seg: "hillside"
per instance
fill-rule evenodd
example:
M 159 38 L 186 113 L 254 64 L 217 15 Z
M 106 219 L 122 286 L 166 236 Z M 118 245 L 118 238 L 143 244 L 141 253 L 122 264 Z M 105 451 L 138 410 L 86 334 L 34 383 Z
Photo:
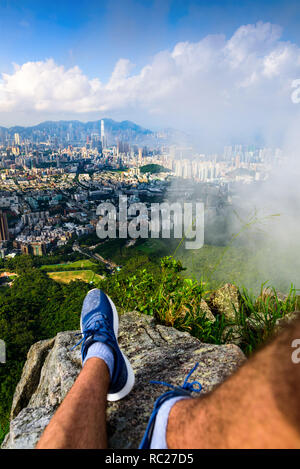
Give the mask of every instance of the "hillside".
M 108 420 L 109 448 L 137 448 L 142 438 L 153 404 L 161 392 L 161 387 L 150 384 L 150 380 L 157 377 L 174 385 L 178 384 L 195 365 L 195 360 L 199 361 L 200 365 L 193 375 L 193 379 L 201 381 L 203 395 L 220 383 L 245 361 L 244 355 L 239 348 L 234 345 L 227 346 L 202 344 L 190 335 L 158 324 L 153 318 L 134 312 L 121 315 L 120 324 L 121 347 L 132 364 L 136 378 L 135 387 L 126 399 L 115 403 L 108 403 L 107 416 Z M 74 332 L 59 333 L 55 338 L 34 344 L 30 349 L 21 379 L 17 387 L 12 406 L 10 432 L 2 447 L 7 449 L 34 448 L 42 432 L 73 383 L 81 368 L 80 347 L 70 352 L 70 348 L 76 344 L 77 339 Z
M 121 314 L 134 310 L 154 319 L 161 325 L 174 327 L 178 331 L 187 332 L 203 343 L 219 345 L 226 343 L 236 343 L 248 356 L 281 326 L 282 321 L 293 319 L 300 305 L 296 290 L 292 288 L 286 296 L 270 289 L 262 288 L 258 295 L 253 295 L 245 288 L 226 283 L 216 289 L 212 288 L 208 282 L 198 281 L 183 277 L 184 270 L 181 262 L 170 256 L 166 257 L 152 256 L 141 250 L 129 251 L 126 256 L 122 255 L 122 249 L 117 252 L 115 239 L 113 249 L 123 267 L 113 275 L 102 276 L 94 273 L 103 268 L 99 265 L 78 257 L 79 253 L 71 254 L 72 262 L 66 262 L 67 256 L 49 256 L 42 258 L 31 258 L 27 256 L 20 256 L 8 261 L 2 261 L 7 271 L 18 274 L 11 287 L 0 287 L 0 322 L 1 338 L 7 344 L 7 363 L 0 366 L 0 441 L 8 431 L 8 419 L 14 391 L 20 378 L 27 353 L 31 345 L 38 341 L 48 339 L 63 331 L 76 330 L 78 326 L 83 298 L 92 286 L 100 287 L 112 298 Z M 106 245 L 106 255 L 110 251 Z M 77 274 L 82 279 L 76 280 Z
M 53 138 L 74 140 L 78 141 L 83 139 L 82 135 L 90 135 L 94 133 L 100 134 L 100 120 L 95 121 L 83 122 L 76 120 L 70 121 L 46 121 L 36 125 L 27 127 L 21 126 L 16 126 L 8 128 L 0 127 L 0 135 L 9 135 L 12 139 L 14 134 L 18 132 L 22 140 L 26 138 L 33 141 L 37 139 L 41 141 L 47 140 L 48 136 Z M 138 143 L 144 140 L 155 140 L 155 133 L 148 129 L 142 127 L 137 124 L 127 120 L 126 121 L 118 122 L 111 119 L 104 118 L 105 132 L 113 141 L 120 140 L 134 142 Z

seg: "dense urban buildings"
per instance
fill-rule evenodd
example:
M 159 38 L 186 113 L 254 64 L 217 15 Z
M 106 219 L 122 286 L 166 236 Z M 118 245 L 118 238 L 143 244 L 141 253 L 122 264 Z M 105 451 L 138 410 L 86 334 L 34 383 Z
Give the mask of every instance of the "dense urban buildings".
M 272 166 L 284 164 L 284 156 L 280 149 L 263 148 L 239 145 L 227 146 L 218 154 L 203 154 L 191 146 L 174 144 L 170 134 L 152 132 L 127 121 L 120 123 L 103 119 L 86 125 L 77 122 L 45 123 L 31 128 L 1 129 L 0 136 L 0 244 L 2 256 L 14 256 L 20 253 L 41 255 L 65 244 L 69 241 L 94 231 L 97 223 L 96 208 L 101 201 L 116 201 L 120 195 L 128 195 L 128 203 L 153 200 L 157 197 L 189 197 L 191 187 L 197 185 L 202 188 L 203 201 L 212 209 L 211 193 L 222 194 L 230 204 L 230 189 L 236 184 L 259 183 L 267 178 Z M 172 183 L 177 180 L 182 180 L 181 188 L 174 190 Z M 154 164 L 162 168 L 160 172 L 150 170 Z

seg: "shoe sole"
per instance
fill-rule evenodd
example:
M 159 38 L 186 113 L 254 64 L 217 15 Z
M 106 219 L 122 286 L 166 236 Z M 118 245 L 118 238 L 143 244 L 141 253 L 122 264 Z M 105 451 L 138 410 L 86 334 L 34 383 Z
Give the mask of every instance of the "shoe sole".
M 130 393 L 134 385 L 135 379 L 133 370 L 129 361 L 125 354 L 120 350 L 126 365 L 127 369 L 127 381 L 125 385 L 121 390 L 116 393 L 108 393 L 107 398 L 108 401 L 112 402 L 120 400 Z M 119 317 L 115 305 L 108 295 L 106 295 L 109 301 L 112 308 L 113 314 L 113 324 L 114 332 L 116 339 L 118 339 Z M 82 320 L 80 317 L 80 327 L 82 333 Z M 99 290 L 96 288 L 89 291 L 88 293 L 95 290 Z

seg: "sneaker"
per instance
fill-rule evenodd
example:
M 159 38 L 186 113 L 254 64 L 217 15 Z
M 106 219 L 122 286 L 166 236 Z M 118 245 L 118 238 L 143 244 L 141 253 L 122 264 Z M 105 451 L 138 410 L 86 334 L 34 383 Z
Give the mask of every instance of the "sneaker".
M 88 349 L 90 345 L 98 341 L 108 345 L 112 350 L 114 357 L 114 368 L 107 398 L 108 401 L 116 401 L 125 397 L 131 390 L 134 384 L 134 374 L 131 366 L 127 358 L 120 349 L 117 341 L 119 320 L 116 308 L 112 300 L 101 290 L 94 289 L 89 291 L 84 300 L 81 313 L 81 318 L 80 322 L 82 338 L 76 346 L 82 343 L 81 349 L 82 363 L 87 355 Z
M 150 449 L 153 432 L 155 425 L 157 415 L 162 405 L 168 400 L 172 398 L 181 397 L 187 397 L 192 398 L 191 393 L 194 392 L 201 393 L 202 387 L 200 383 L 196 381 L 189 383 L 188 380 L 199 364 L 197 362 L 194 367 L 188 374 L 182 386 L 176 387 L 167 383 L 163 382 L 155 381 L 150 381 L 150 383 L 163 385 L 173 389 L 166 392 L 159 397 L 154 404 L 154 408 L 151 415 L 144 435 L 140 445 L 138 449 Z

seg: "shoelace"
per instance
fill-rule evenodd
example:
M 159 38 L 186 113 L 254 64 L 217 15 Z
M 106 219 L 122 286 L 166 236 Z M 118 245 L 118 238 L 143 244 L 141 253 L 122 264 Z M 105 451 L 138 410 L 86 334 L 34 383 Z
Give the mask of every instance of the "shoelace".
M 167 399 L 173 397 L 172 391 L 168 391 L 156 400 L 153 411 L 151 415 L 143 438 L 139 447 L 139 449 L 150 449 L 150 443 L 155 422 L 157 414 L 161 406 L 161 399 L 163 398 Z M 201 384 L 197 381 L 189 383 L 188 381 L 191 375 L 192 375 L 199 365 L 198 361 L 188 374 L 184 381 L 183 386 L 175 386 L 165 382 L 155 381 L 149 381 L 153 384 L 158 384 L 169 387 L 175 391 L 179 389 L 190 392 L 195 392 L 200 393 L 202 389 Z
M 175 386 L 171 384 L 161 381 L 150 381 L 151 384 L 159 384 L 176 390 L 177 389 L 183 389 L 192 392 L 200 393 L 202 389 L 202 385 L 197 381 L 194 381 L 190 383 L 188 381 L 191 375 L 192 375 L 199 365 L 198 361 L 188 374 L 184 381 L 183 385 L 181 386 Z
M 95 321 L 95 326 L 92 328 L 85 329 L 83 332 L 77 333 L 74 335 L 77 336 L 81 335 L 83 336 L 78 343 L 77 343 L 69 350 L 73 350 L 79 345 L 87 339 L 90 335 L 94 335 L 96 333 L 101 333 L 104 329 L 107 335 L 110 328 L 108 324 L 108 320 L 105 315 L 102 318 L 102 322 L 98 321 L 100 320 Z

